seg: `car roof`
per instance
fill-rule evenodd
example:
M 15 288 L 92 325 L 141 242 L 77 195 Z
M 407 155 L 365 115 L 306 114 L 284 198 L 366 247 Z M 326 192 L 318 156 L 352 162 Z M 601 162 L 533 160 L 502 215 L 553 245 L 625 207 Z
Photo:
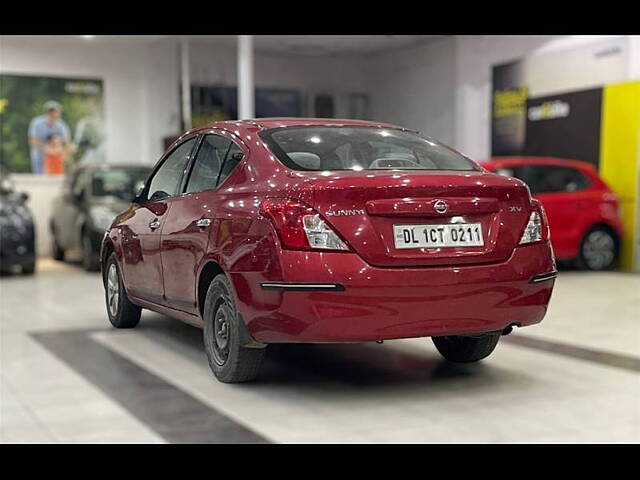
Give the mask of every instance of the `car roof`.
M 498 168 L 509 165 L 513 166 L 518 165 L 550 165 L 567 166 L 583 170 L 597 171 L 594 165 L 588 162 L 578 160 L 555 157 L 518 156 L 505 156 L 503 157 L 493 157 L 488 160 L 480 162 L 481 165 L 486 168 Z
M 232 121 L 222 121 L 212 122 L 193 130 L 186 133 L 197 132 L 214 128 L 220 128 L 241 134 L 243 130 L 261 131 L 266 129 L 309 126 L 341 126 L 382 128 L 395 129 L 405 131 L 416 131 L 399 126 L 387 123 L 363 120 L 345 119 L 321 118 L 289 117 L 271 117 L 267 118 L 262 118 Z

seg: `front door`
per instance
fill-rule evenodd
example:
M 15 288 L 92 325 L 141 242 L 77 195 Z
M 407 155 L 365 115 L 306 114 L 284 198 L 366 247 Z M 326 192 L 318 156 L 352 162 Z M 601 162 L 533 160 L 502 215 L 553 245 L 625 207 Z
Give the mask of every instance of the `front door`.
M 132 295 L 157 303 L 164 303 L 163 275 L 160 250 L 160 236 L 173 203 L 177 198 L 196 138 L 192 137 L 176 147 L 161 161 L 160 165 L 152 175 L 140 196 L 139 204 L 131 208 L 131 217 L 121 224 L 121 236 L 123 255 L 123 268 L 125 280 Z

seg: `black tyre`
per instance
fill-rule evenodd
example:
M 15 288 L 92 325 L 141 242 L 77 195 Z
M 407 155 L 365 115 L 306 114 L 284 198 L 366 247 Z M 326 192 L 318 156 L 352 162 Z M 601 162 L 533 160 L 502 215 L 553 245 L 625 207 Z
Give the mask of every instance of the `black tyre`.
M 35 259 L 27 263 L 22 266 L 22 273 L 26 275 L 32 275 L 35 273 L 36 267 L 36 263 Z
M 243 321 L 236 308 L 229 282 L 224 274 L 219 274 L 214 278 L 209 287 L 206 296 L 203 315 L 204 319 L 204 327 L 203 332 L 205 349 L 209 365 L 218 380 L 224 383 L 234 383 L 250 381 L 256 378 L 265 354 L 265 348 L 248 348 L 241 345 L 241 339 L 246 338 L 246 332 Z
M 54 260 L 59 261 L 64 261 L 65 255 L 65 250 L 60 247 L 57 240 L 56 234 L 54 229 L 52 227 L 51 232 L 51 246 L 52 256 Z
M 578 267 L 585 270 L 592 270 L 597 271 L 610 269 L 617 260 L 619 243 L 617 237 L 608 229 L 604 227 L 595 227 L 586 233 L 581 243 L 579 253 L 576 262 Z
M 475 362 L 487 357 L 493 352 L 501 336 L 501 332 L 496 332 L 475 336 L 450 336 L 432 337 L 432 340 L 440 354 L 446 359 L 452 362 L 458 362 L 462 363 Z
M 91 272 L 100 270 L 100 261 L 98 253 L 95 252 L 93 246 L 91 239 L 87 233 L 83 233 L 82 238 L 82 264 L 84 269 Z
M 141 307 L 134 304 L 129 300 L 124 287 L 115 255 L 113 252 L 107 261 L 104 276 L 105 297 L 108 316 L 112 325 L 117 328 L 133 328 L 137 326 L 140 320 L 141 312 Z

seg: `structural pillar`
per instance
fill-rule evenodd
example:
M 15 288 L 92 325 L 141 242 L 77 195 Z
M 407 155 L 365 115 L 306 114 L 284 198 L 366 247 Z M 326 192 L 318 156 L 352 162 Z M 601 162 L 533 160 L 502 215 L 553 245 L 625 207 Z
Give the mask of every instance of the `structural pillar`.
M 180 53 L 181 75 L 181 109 L 183 126 L 183 130 L 188 130 L 192 128 L 191 117 L 192 117 L 191 110 L 190 69 L 188 37 L 182 37 L 180 43 Z
M 239 119 L 250 119 L 255 117 L 254 96 L 253 59 L 253 37 L 249 35 L 238 35 L 238 49 L 237 53 L 238 63 L 238 115 Z

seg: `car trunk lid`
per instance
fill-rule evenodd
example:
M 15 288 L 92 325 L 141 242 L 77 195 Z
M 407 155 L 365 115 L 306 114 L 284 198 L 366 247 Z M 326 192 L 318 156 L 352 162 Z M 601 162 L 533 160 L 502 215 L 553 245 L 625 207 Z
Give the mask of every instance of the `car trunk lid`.
M 381 171 L 328 171 L 324 172 L 295 172 L 294 175 L 305 177 L 312 190 L 313 206 L 365 261 L 372 265 L 383 267 L 409 267 L 485 263 L 506 260 L 517 245 L 527 222 L 531 208 L 528 190 L 521 181 L 483 172 L 469 171 L 429 171 L 425 172 Z M 481 232 L 483 245 L 423 246 L 416 248 L 397 246 L 394 237 L 402 229 L 393 227 L 406 226 L 421 234 L 427 225 L 431 229 L 466 230 L 466 226 L 478 226 Z

